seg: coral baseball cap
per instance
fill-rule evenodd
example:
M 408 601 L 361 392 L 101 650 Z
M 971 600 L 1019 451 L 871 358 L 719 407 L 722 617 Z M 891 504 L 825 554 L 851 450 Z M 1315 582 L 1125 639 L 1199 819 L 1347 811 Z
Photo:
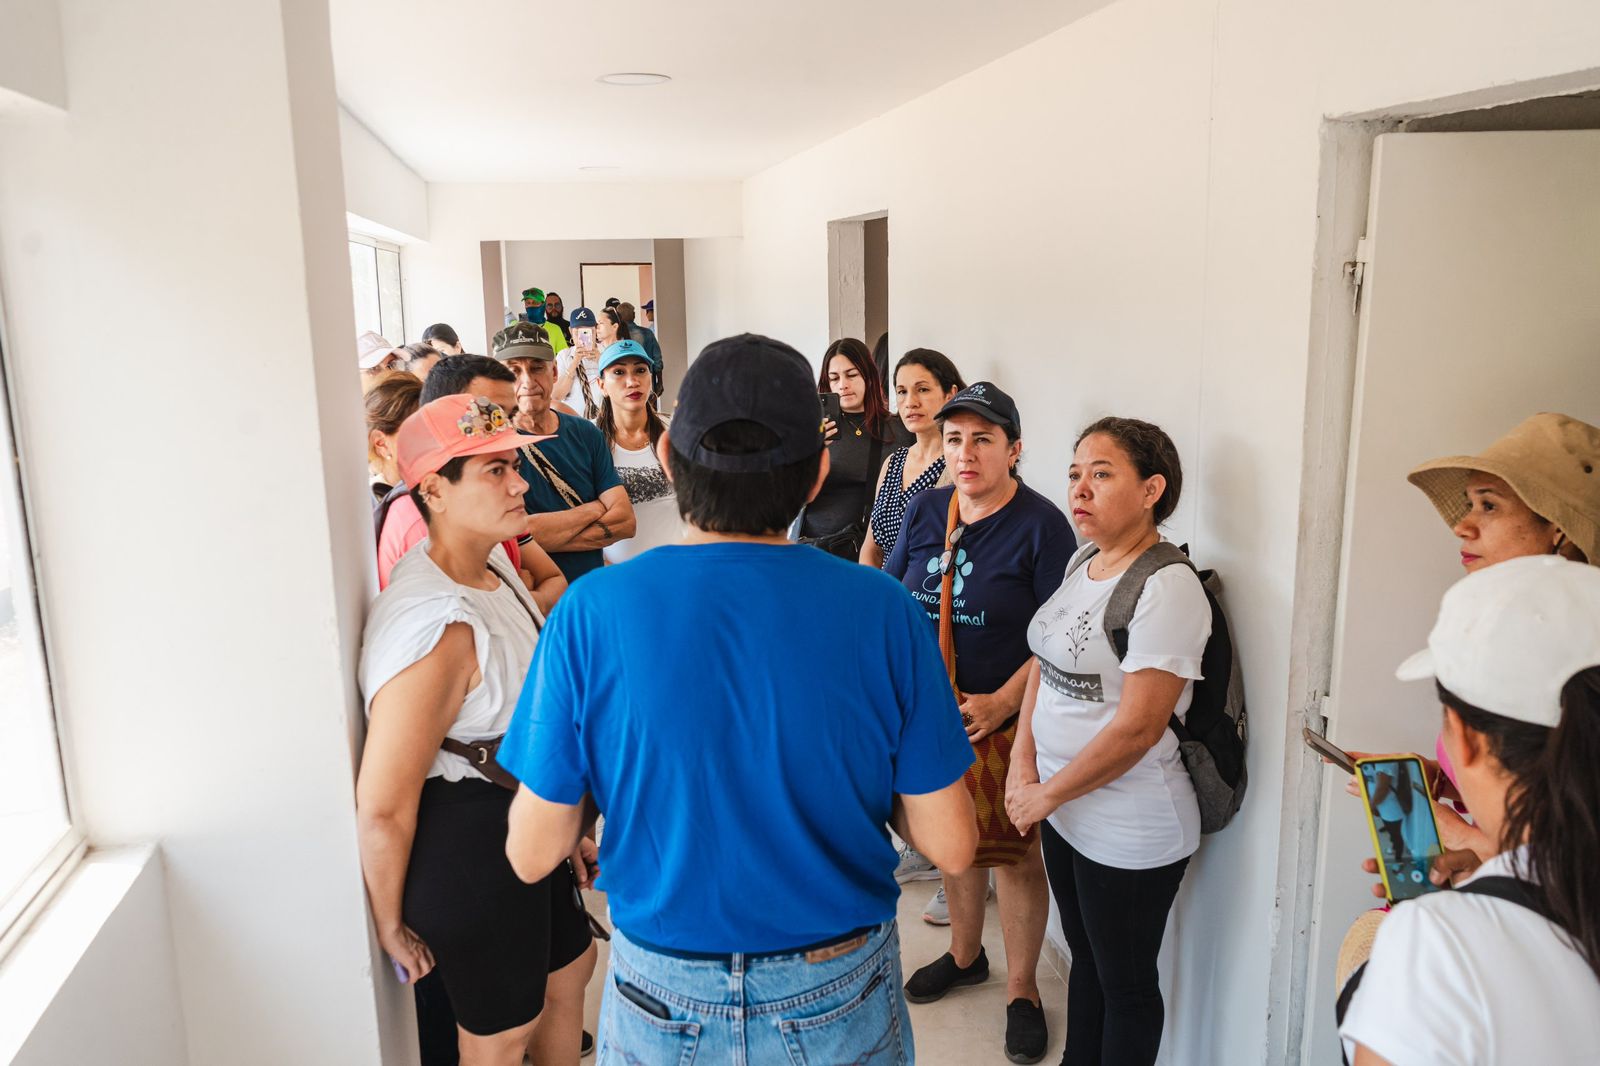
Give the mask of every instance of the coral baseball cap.
M 540 436 L 521 434 L 512 427 L 509 416 L 502 407 L 484 398 L 453 394 L 439 398 L 421 407 L 403 422 L 397 434 L 396 447 L 399 471 L 405 484 L 415 487 L 426 476 L 437 471 L 455 458 L 512 451 L 522 446 L 552 439 L 552 435 Z
M 1552 555 L 1517 557 L 1467 575 L 1445 592 L 1426 648 L 1408 658 L 1395 672 L 1404 681 L 1434 678 L 1448 691 L 1476 708 L 1504 717 L 1551 728 L 1561 723 L 1561 692 L 1573 675 L 1600 664 L 1600 569 Z

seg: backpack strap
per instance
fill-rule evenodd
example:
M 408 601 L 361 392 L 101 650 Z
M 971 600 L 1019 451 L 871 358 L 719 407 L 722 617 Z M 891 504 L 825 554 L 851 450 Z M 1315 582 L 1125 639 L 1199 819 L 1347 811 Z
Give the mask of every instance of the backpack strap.
M 394 502 L 409 492 L 408 486 L 402 481 L 390 489 L 380 502 L 375 504 L 373 514 L 375 539 L 381 545 L 383 529 L 390 509 Z
M 1555 921 L 1529 883 L 1516 877 L 1501 875 L 1494 875 L 1475 879 L 1457 888 L 1458 892 L 1487 896 L 1517 904 L 1551 921 Z
M 1087 564 L 1090 559 L 1099 552 L 1098 546 L 1091 542 L 1086 542 L 1078 547 L 1071 559 L 1063 576 L 1063 580 L 1070 577 L 1081 567 Z
M 1126 657 L 1128 646 L 1128 630 L 1146 583 L 1155 573 L 1169 566 L 1181 564 L 1195 569 L 1184 549 L 1165 541 L 1159 541 L 1138 557 L 1120 577 L 1104 612 L 1104 631 L 1119 662 Z

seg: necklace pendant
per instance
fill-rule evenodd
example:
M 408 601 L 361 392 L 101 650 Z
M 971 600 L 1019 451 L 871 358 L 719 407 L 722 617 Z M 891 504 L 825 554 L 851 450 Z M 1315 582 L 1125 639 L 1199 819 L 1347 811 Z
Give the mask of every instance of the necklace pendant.
M 863 433 L 862 429 L 858 428 L 854 432 L 856 437 L 862 437 Z

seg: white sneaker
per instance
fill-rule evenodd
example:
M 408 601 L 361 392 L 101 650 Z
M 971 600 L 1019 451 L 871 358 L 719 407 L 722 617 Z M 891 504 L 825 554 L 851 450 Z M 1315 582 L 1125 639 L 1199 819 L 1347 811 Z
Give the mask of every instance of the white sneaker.
M 936 866 L 908 845 L 901 849 L 899 861 L 895 873 L 896 882 L 902 884 L 916 881 L 939 880 L 941 875 Z
M 950 925 L 949 909 L 945 892 L 942 886 L 931 899 L 924 909 L 922 916 L 923 920 L 929 924 L 937 926 L 946 926 Z

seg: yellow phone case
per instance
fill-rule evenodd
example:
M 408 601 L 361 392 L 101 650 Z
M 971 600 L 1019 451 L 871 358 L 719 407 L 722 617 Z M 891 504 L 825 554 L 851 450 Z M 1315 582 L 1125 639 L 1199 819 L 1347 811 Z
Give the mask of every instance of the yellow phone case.
M 1373 808 L 1366 777 L 1362 770 L 1363 764 L 1402 761 L 1409 761 L 1416 764 L 1423 793 L 1428 802 L 1428 814 L 1434 828 L 1435 838 L 1442 842 L 1434 810 L 1434 799 L 1428 778 L 1420 757 L 1409 753 L 1368 756 L 1355 760 L 1356 770 L 1355 774 L 1366 811 L 1368 826 L 1380 875 L 1383 881 L 1386 899 L 1392 904 L 1396 899 L 1376 826 L 1377 818 Z

